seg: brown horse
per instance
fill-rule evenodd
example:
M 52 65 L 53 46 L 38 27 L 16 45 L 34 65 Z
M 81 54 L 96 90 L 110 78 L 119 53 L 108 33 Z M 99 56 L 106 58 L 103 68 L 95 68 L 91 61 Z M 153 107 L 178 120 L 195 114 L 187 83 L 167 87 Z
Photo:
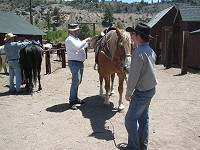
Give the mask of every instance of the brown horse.
M 104 36 L 100 39 L 97 37 L 92 38 L 92 39 L 89 46 L 94 47 L 96 55 L 96 61 L 98 64 L 98 69 L 100 84 L 100 95 L 103 96 L 103 87 L 102 89 L 103 78 L 105 81 L 105 88 L 106 92 L 104 104 L 109 105 L 110 103 L 109 98 L 110 100 L 110 89 L 111 91 L 110 84 L 110 76 L 116 73 L 118 75 L 119 79 L 119 84 L 118 88 L 119 96 L 119 104 L 118 109 L 123 111 L 124 107 L 122 100 L 123 86 L 124 80 L 126 76 L 125 70 L 130 66 L 131 60 L 131 48 L 132 50 L 131 41 L 131 37 L 129 33 L 124 30 L 116 29 L 117 30 L 112 30 L 110 31 Z

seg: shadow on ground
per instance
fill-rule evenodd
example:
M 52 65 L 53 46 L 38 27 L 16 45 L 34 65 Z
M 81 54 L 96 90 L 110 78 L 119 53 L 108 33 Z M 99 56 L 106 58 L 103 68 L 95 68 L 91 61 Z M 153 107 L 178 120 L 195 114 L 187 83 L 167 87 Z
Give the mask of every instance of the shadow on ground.
M 106 126 L 106 122 L 111 118 L 117 113 L 117 110 L 113 108 L 113 104 L 112 102 L 110 106 L 106 106 L 103 104 L 103 100 L 98 96 L 92 96 L 84 99 L 82 100 L 86 103 L 80 107 L 80 111 L 81 111 L 84 118 L 88 118 L 90 121 L 93 132 L 89 135 L 98 139 L 110 140 L 114 140 L 114 136 L 112 130 L 112 126 Z
M 69 108 L 69 104 L 65 103 L 61 104 L 58 104 L 47 108 L 46 111 L 51 112 L 60 113 L 68 110 Z

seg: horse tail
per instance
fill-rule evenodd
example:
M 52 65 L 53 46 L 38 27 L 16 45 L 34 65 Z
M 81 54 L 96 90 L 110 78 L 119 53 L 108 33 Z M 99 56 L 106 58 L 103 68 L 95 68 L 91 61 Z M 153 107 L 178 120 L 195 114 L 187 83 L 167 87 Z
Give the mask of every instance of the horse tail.
M 42 52 L 42 48 L 36 45 L 34 50 L 32 51 L 33 53 L 33 59 L 32 64 L 33 62 L 32 66 L 33 72 L 33 79 L 34 85 L 36 85 L 37 79 L 37 78 L 40 74 L 42 61 L 43 54 Z
M 32 65 L 33 73 L 32 71 L 33 75 L 33 79 L 34 85 L 36 85 L 37 79 L 37 62 L 38 64 L 37 57 L 37 50 L 35 49 L 31 52 L 33 53 L 32 56 Z

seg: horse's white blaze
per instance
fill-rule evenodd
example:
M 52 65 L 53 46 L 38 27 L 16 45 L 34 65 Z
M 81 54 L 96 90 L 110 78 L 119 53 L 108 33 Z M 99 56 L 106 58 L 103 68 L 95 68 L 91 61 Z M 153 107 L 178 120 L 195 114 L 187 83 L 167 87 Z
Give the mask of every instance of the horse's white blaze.
M 126 59 L 125 57 L 125 62 L 124 67 L 129 71 L 131 63 L 131 55 L 127 55 Z

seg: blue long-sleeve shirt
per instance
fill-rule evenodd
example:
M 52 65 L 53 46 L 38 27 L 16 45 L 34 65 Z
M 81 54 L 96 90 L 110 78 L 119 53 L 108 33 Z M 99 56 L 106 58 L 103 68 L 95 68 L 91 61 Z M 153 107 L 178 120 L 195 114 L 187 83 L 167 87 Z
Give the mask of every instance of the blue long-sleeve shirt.
M 5 42 L 4 48 L 5 52 L 8 57 L 8 60 L 19 59 L 19 52 L 22 48 L 26 47 L 29 43 L 30 42 L 7 42 L 6 44 Z
M 157 81 L 155 73 L 155 65 L 156 55 L 154 51 L 149 47 L 148 43 L 142 43 L 136 48 L 132 56 L 131 64 L 128 79 L 126 94 L 126 96 L 131 96 L 134 89 L 141 90 L 139 91 L 144 91 L 149 90 L 153 88 L 157 85 Z

